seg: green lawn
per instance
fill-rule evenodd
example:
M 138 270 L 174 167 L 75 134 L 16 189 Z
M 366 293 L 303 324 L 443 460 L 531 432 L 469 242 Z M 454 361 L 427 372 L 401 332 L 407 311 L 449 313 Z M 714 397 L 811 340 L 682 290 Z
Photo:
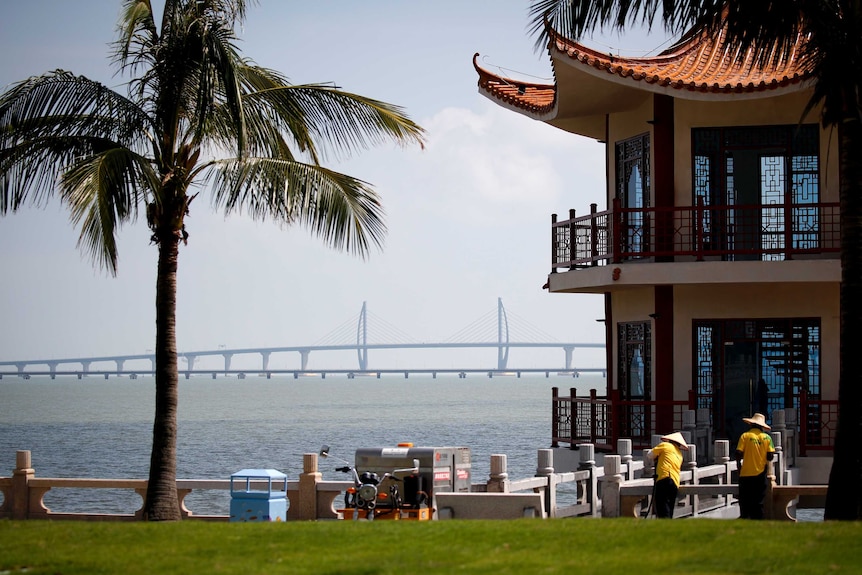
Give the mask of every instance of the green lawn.
M 0 521 L 0 574 L 164 574 L 168 573 L 413 574 L 449 573 L 528 574 L 551 573 L 614 575 L 624 573 L 642 575 L 647 573 L 724 574 L 862 573 L 862 522 L 789 523 L 699 519 L 665 521 L 628 519 L 581 519 L 561 520 L 378 522 L 209 523 L 188 521 L 164 524 L 48 521 Z

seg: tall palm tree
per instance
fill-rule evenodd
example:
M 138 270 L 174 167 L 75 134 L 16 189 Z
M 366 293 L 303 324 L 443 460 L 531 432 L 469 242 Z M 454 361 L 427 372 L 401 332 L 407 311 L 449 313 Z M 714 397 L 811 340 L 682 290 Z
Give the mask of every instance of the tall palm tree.
M 244 210 L 257 219 L 304 225 L 334 248 L 365 256 L 371 247 L 380 247 L 385 230 L 380 198 L 368 183 L 324 167 L 319 161 L 325 152 L 343 153 L 387 141 L 423 144 L 424 132 L 399 107 L 339 90 L 331 84 L 292 85 L 280 73 L 257 66 L 237 50 L 235 28 L 244 21 L 251 0 L 165 0 L 160 27 L 156 23 L 151 0 L 123 0 L 113 64 L 131 78 L 125 95 L 89 79 L 60 70 L 25 79 L 0 96 L 0 215 L 57 196 L 70 208 L 72 222 L 80 227 L 79 246 L 112 275 L 117 273 L 116 234 L 119 226 L 144 214 L 158 252 L 156 295 L 156 394 L 152 452 L 144 515 L 148 520 L 175 520 L 181 518 L 175 487 L 178 386 L 178 369 L 175 321 L 179 243 L 187 243 L 186 217 L 199 193 L 209 188 L 214 205 L 228 213 Z
M 804 40 L 801 57 L 813 80 L 813 91 L 803 116 L 820 106 L 822 126 L 837 129 L 840 147 L 839 168 L 839 198 L 841 217 L 841 245 L 839 415 L 825 513 L 826 519 L 862 519 L 862 448 L 862 375 L 857 364 L 859 351 L 862 347 L 862 180 L 862 6 L 858 0 L 530 0 L 530 30 L 536 37 L 536 49 L 545 48 L 549 39 L 548 26 L 565 36 L 576 39 L 586 32 L 598 28 L 622 30 L 631 25 L 652 25 L 659 20 L 668 31 L 678 33 L 698 23 L 714 33 L 726 26 L 728 43 L 741 58 L 754 53 L 757 65 L 768 65 L 787 57 L 801 35 Z

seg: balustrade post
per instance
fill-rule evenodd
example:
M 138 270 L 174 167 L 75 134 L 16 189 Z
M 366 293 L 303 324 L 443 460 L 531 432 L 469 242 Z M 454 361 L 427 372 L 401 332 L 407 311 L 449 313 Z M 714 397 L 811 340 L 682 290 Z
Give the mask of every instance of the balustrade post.
M 577 258 L 577 234 L 575 221 L 576 217 L 576 210 L 570 208 L 569 213 L 569 224 L 568 228 L 569 234 L 569 270 L 573 270 L 577 267 L 574 262 Z
M 551 216 L 552 231 L 551 236 L 551 259 L 552 265 L 550 274 L 554 274 L 557 273 L 558 254 L 557 246 L 558 242 L 557 237 L 557 223 L 558 217 L 556 213 L 552 213 Z
M 707 461 L 714 457 L 714 445 L 712 437 L 712 428 L 710 424 L 710 408 L 697 408 L 696 413 L 696 421 L 697 433 L 704 448 L 704 452 L 701 456 Z
M 697 445 L 693 444 L 690 439 L 686 439 L 688 450 L 683 452 L 683 466 L 685 470 L 690 472 L 691 476 L 691 485 L 699 485 L 699 480 L 697 474 L 698 469 L 697 454 Z M 695 494 L 688 497 L 692 510 L 692 516 L 697 517 L 699 509 L 699 496 Z
M 802 417 L 804 420 L 807 413 L 807 409 L 800 414 L 800 411 L 795 408 L 785 408 L 785 415 L 786 426 L 785 433 L 785 443 L 784 450 L 789 466 L 794 466 L 797 456 L 801 455 L 800 448 L 800 443 L 802 440 L 802 435 L 799 426 L 798 418 Z
M 315 453 L 307 453 L 303 455 L 303 471 L 300 475 L 299 480 L 299 501 L 296 502 L 296 508 L 295 513 L 290 514 L 290 519 L 303 520 L 316 520 L 318 516 L 318 500 L 317 487 L 322 479 L 322 475 L 318 469 L 318 455 Z M 290 510 L 294 510 L 294 502 L 291 502 Z
M 11 492 L 10 494 L 12 519 L 28 519 L 30 508 L 30 494 L 29 483 L 35 476 L 35 471 L 32 467 L 31 462 L 31 452 L 28 450 L 20 450 L 16 452 L 16 467 L 13 471 Z
M 597 393 L 595 389 L 590 389 L 590 442 L 595 444 L 597 440 L 597 403 L 596 405 L 597 397 Z
M 786 412 L 783 409 L 779 410 L 774 410 L 771 414 L 771 431 L 781 434 L 783 457 L 787 458 L 791 455 L 787 452 L 788 444 L 787 446 L 788 437 L 786 421 Z M 775 446 L 777 450 L 779 446 L 776 442 Z M 793 465 L 790 462 L 785 467 Z M 781 475 L 779 475 L 779 484 L 781 481 Z
M 598 266 L 598 228 L 596 216 L 597 210 L 597 204 L 593 202 L 590 206 L 590 212 L 591 216 L 590 220 L 591 224 L 590 228 L 591 244 L 591 266 Z
M 732 484 L 732 467 L 730 455 L 730 444 L 729 440 L 721 439 L 714 442 L 714 463 L 717 465 L 724 465 L 725 469 L 721 482 L 726 485 Z M 724 505 L 726 507 L 730 506 L 732 502 L 732 495 L 728 494 L 724 496 L 725 500 Z
M 602 479 L 602 504 L 601 517 L 619 517 L 621 508 L 620 493 L 620 489 L 623 478 L 621 474 L 621 461 L 619 455 L 605 455 L 604 460 L 604 476 Z
M 576 431 L 578 428 L 578 412 L 576 400 L 577 394 L 577 390 L 575 387 L 571 387 L 569 391 L 569 404 L 568 408 L 569 418 L 569 440 L 570 450 L 575 448 Z
M 611 388 L 609 396 L 610 399 L 609 406 L 610 413 L 608 418 L 610 422 L 610 440 L 611 446 L 615 444 L 619 434 L 621 426 L 620 423 L 621 412 L 620 395 L 619 390 Z
M 559 446 L 558 438 L 559 436 L 559 428 L 560 420 L 559 413 L 560 409 L 559 402 L 558 387 L 552 387 L 552 420 L 551 447 L 555 448 Z
M 632 439 L 617 439 L 617 452 L 621 458 L 621 465 L 625 467 L 625 479 L 630 480 L 634 479 L 634 472 L 632 463 L 633 459 L 632 452 Z
M 578 493 L 579 499 L 583 498 L 583 502 L 587 502 L 590 507 L 590 515 L 597 518 L 599 514 L 598 481 L 596 472 L 595 447 L 593 444 L 581 444 L 579 447 L 579 464 L 578 469 L 582 471 L 589 471 L 589 477 L 583 493 Z
M 783 447 L 783 438 L 781 432 L 773 431 L 769 433 L 773 441 L 775 452 L 773 463 L 773 470 L 777 484 L 782 485 L 786 483 L 785 477 L 786 465 Z
M 766 461 L 766 493 L 764 501 L 764 517 L 770 519 L 778 519 L 774 503 L 774 499 L 776 482 L 775 468 L 774 461 Z M 770 433 L 774 442 L 777 434 L 779 443 L 781 439 L 780 434 Z M 786 510 L 781 510 L 782 514 L 784 514 Z
M 487 483 L 487 492 L 501 493 L 505 493 L 509 492 L 509 483 L 507 468 L 507 455 L 503 454 L 491 454 L 489 481 Z
M 693 409 L 682 410 L 682 433 L 688 443 L 693 443 L 696 445 L 700 445 L 697 437 L 697 430 L 695 412 Z
M 546 516 L 550 518 L 556 517 L 556 493 L 557 477 L 554 469 L 553 450 L 549 449 L 539 449 L 537 455 L 537 466 L 536 477 L 546 477 L 547 481 L 545 489 L 545 508 Z

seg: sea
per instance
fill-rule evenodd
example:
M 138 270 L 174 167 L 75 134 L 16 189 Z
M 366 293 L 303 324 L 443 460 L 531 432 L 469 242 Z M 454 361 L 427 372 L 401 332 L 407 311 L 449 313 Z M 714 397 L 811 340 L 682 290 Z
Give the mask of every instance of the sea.
M 233 472 L 248 468 L 276 469 L 296 480 L 301 472 L 303 453 L 316 453 L 326 444 L 333 456 L 352 462 L 357 448 L 393 447 L 407 441 L 418 447 L 470 447 L 472 483 L 488 481 L 491 454 L 506 454 L 510 479 L 535 476 L 538 449 L 551 447 L 551 387 L 558 386 L 566 396 L 571 386 L 586 394 L 590 388 L 605 389 L 602 376 L 494 376 L 472 374 L 460 379 L 457 375 L 386 375 L 348 379 L 347 375 L 260 377 L 249 373 L 243 380 L 233 376 L 179 378 L 177 477 L 183 479 L 228 479 Z M 0 381 L 0 476 L 11 476 L 18 450 L 30 450 L 36 477 L 70 477 L 147 479 L 152 437 L 155 385 L 153 377 L 56 377 L 33 377 L 27 380 L 6 374 Z M 140 497 L 126 490 L 56 489 L 45 495 L 45 504 L 51 511 L 129 513 L 140 507 Z M 197 514 L 229 514 L 229 492 L 203 491 L 188 495 L 185 506 Z M 333 457 L 318 461 L 325 480 L 348 480 L 347 476 L 334 470 L 342 464 Z
M 551 447 L 552 386 L 558 387 L 562 396 L 573 386 L 579 395 L 606 388 L 601 375 L 557 376 L 550 374 L 487 377 L 476 373 L 467 376 L 418 374 L 349 378 L 345 375 L 266 378 L 258 375 L 180 378 L 179 387 L 177 477 L 181 479 L 226 479 L 241 469 L 276 469 L 296 480 L 301 472 L 303 454 L 316 453 L 326 444 L 332 457 L 318 460 L 324 480 L 345 480 L 349 477 L 335 470 L 345 460 L 352 462 L 357 448 L 393 447 L 408 441 L 418 447 L 469 447 L 471 455 L 471 482 L 484 483 L 489 479 L 491 454 L 506 454 L 510 480 L 535 476 L 538 450 Z M 30 450 L 36 477 L 147 479 L 153 424 L 155 384 L 153 377 L 40 377 L 25 379 L 6 374 L 0 381 L 0 476 L 12 476 L 18 450 Z M 128 490 L 96 489 L 55 489 L 45 494 L 45 506 L 56 512 L 130 513 L 140 507 L 140 497 Z M 184 503 L 195 514 L 229 515 L 230 497 L 228 491 L 193 491 Z M 798 510 L 799 520 L 821 521 L 822 510 Z M 565 485 L 559 499 L 566 499 Z

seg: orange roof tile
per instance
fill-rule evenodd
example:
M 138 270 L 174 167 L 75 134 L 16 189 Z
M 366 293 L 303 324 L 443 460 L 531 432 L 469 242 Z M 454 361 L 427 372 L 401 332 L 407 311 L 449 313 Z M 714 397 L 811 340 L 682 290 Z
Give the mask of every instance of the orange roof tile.
M 479 53 L 475 53 L 473 60 L 474 67 L 479 75 L 479 88 L 495 98 L 518 108 L 537 114 L 543 114 L 549 112 L 553 109 L 556 99 L 556 84 L 543 84 L 526 82 L 496 75 L 480 67 L 478 63 Z
M 753 66 L 750 54 L 741 61 L 725 42 L 726 34 L 724 30 L 717 35 L 695 32 L 685 35 L 679 43 L 658 56 L 637 58 L 621 57 L 597 51 L 562 36 L 550 29 L 549 53 L 558 57 L 567 56 L 569 63 L 593 75 L 605 72 L 636 89 L 666 92 L 679 90 L 679 97 L 697 93 L 718 95 L 763 92 L 802 84 L 810 75 L 801 62 L 799 47 L 802 39 L 797 42 L 797 48 L 789 58 L 766 68 Z M 474 66 L 479 74 L 479 88 L 487 94 L 523 110 L 539 114 L 551 112 L 556 102 L 557 85 L 528 83 L 495 75 L 479 66 L 476 53 L 473 60 Z

